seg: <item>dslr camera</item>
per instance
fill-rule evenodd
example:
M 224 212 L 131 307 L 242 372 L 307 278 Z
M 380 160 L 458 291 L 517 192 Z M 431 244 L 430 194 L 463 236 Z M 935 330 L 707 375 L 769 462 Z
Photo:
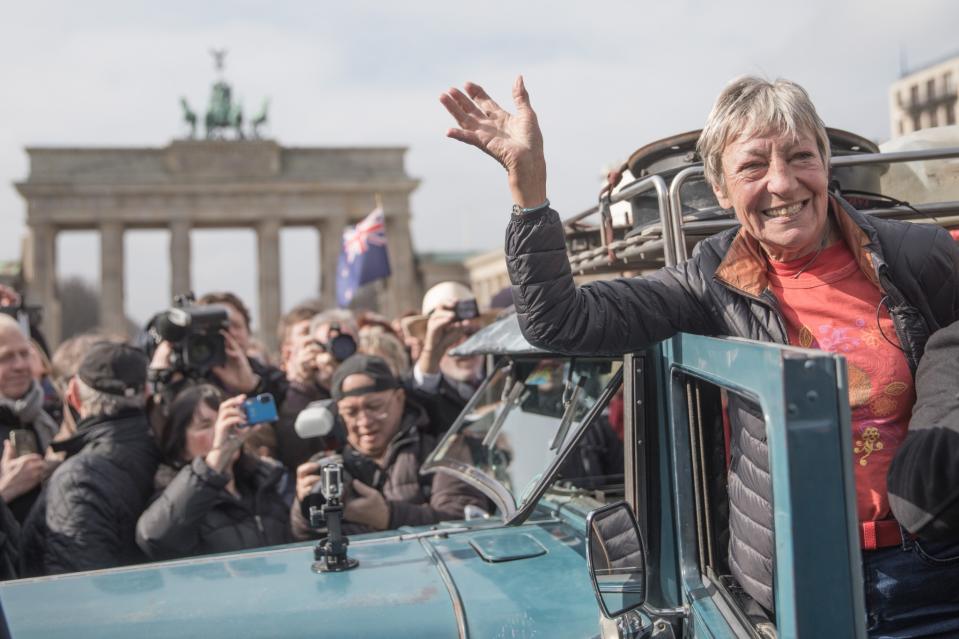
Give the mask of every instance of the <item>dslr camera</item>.
M 154 321 L 151 331 L 156 342 L 167 341 L 172 344 L 171 369 L 189 376 L 202 376 L 213 367 L 223 365 L 226 361 L 225 340 L 221 332 L 228 327 L 228 311 L 224 305 L 196 305 L 192 293 L 185 296 L 175 296 L 173 307 L 157 316 Z

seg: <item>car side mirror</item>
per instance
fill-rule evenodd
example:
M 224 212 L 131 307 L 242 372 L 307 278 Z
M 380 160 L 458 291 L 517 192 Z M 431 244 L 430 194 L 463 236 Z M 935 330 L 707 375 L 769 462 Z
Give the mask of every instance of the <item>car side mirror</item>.
M 646 560 L 645 549 L 639 528 L 630 507 L 623 501 L 591 511 L 587 517 L 587 562 L 596 597 L 604 615 L 611 619 L 642 605 L 646 599 Z

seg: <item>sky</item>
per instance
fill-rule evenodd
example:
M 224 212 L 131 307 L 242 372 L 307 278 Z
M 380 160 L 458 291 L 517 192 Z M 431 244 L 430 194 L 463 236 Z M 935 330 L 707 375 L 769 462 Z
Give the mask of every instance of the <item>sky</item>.
M 635 149 L 661 137 L 701 127 L 716 95 L 729 80 L 743 74 L 790 78 L 806 87 L 826 124 L 882 141 L 889 137 L 888 88 L 905 64 L 910 69 L 958 52 L 959 3 L 948 0 L 869 0 L 612 2 L 375 2 L 123 1 L 9 3 L 0 30 L 0 260 L 20 259 L 26 205 L 12 185 L 29 175 L 25 146 L 163 146 L 186 132 L 180 120 L 179 97 L 186 97 L 195 111 L 204 112 L 214 74 L 209 48 L 227 48 L 226 77 L 250 114 L 270 97 L 269 136 L 286 146 L 405 146 L 407 173 L 423 182 L 411 198 L 413 240 L 416 251 L 487 251 L 501 246 L 511 203 L 503 170 L 485 154 L 444 137 L 452 121 L 438 101 L 440 92 L 469 80 L 480 83 L 505 107 L 515 74 L 523 73 L 544 134 L 548 166 L 548 195 L 561 214 L 573 214 L 592 206 L 605 170 L 623 161 Z M 193 231 L 193 285 L 198 292 L 232 289 L 256 308 L 255 236 L 251 230 Z M 126 234 L 126 311 L 139 322 L 169 304 L 168 235 L 163 231 L 139 231 Z M 318 285 L 317 236 L 292 228 L 281 235 L 284 309 L 314 294 Z M 99 242 L 95 232 L 69 232 L 60 236 L 58 274 L 99 282 Z

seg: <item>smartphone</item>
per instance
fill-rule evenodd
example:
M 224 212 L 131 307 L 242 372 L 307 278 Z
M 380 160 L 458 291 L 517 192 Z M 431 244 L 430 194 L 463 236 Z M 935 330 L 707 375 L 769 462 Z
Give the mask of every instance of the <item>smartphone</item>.
M 247 419 L 248 424 L 252 425 L 267 422 L 273 422 L 278 420 L 278 414 L 276 404 L 273 396 L 267 392 L 245 400 L 243 406 Z
M 25 429 L 14 429 L 10 431 L 9 438 L 14 448 L 14 454 L 16 458 L 27 454 L 36 453 L 40 453 L 36 436 L 31 430 Z

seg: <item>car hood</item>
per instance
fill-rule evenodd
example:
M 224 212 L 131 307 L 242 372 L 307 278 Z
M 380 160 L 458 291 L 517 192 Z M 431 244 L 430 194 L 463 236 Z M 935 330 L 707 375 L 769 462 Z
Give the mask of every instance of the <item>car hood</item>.
M 98 571 L 0 583 L 0 598 L 11 637 L 127 638 L 132 636 L 165 637 L 338 637 L 402 636 L 441 637 L 496 636 L 510 628 L 525 628 L 538 636 L 594 636 L 598 611 L 585 569 L 581 536 L 564 523 L 470 530 L 439 530 L 422 538 L 423 530 L 405 535 L 359 536 L 351 540 L 350 556 L 360 561 L 359 568 L 344 573 L 313 573 L 313 546 L 309 543 L 235 554 L 211 556 Z

